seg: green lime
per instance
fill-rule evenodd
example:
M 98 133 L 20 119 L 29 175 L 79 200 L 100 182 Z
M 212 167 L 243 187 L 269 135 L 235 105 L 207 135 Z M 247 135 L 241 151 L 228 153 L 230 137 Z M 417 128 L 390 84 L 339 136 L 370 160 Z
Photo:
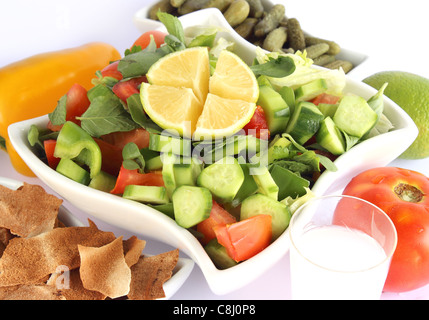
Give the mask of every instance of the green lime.
M 413 144 L 399 157 L 405 159 L 420 159 L 429 157 L 429 79 L 423 77 L 415 74 L 401 71 L 385 71 L 374 74 L 362 81 L 378 90 L 386 81 L 389 84 L 383 93 L 397 104 L 412 118 L 419 130 L 419 134 Z

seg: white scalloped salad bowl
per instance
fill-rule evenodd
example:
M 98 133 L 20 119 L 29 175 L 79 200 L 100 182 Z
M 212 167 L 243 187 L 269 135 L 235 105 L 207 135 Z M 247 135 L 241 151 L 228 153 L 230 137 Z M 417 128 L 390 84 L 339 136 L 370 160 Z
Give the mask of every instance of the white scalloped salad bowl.
M 165 282 L 163 286 L 165 297 L 160 300 L 167 300 L 171 298 L 182 286 L 191 273 L 194 266 L 194 261 L 187 258 L 180 257 L 173 271 L 172 277 Z M 84 224 L 71 213 L 68 209 L 61 205 L 58 214 L 58 219 L 62 222 L 67 226 L 84 226 Z M 0 177 L 0 185 L 1 185 L 10 189 L 15 190 L 22 186 L 23 182 L 18 181 L 8 178 Z
M 248 260 L 228 269 L 222 270 L 217 269 L 197 239 L 187 230 L 178 226 L 174 220 L 158 211 L 146 205 L 87 187 L 71 180 L 53 170 L 34 154 L 27 140 L 27 132 L 32 124 L 41 127 L 47 126 L 48 115 L 16 123 L 9 126 L 9 136 L 14 147 L 18 153 L 34 173 L 45 183 L 65 199 L 83 211 L 110 224 L 157 240 L 178 248 L 196 262 L 202 271 L 211 290 L 216 294 L 220 295 L 229 293 L 251 282 L 265 272 L 287 253 L 289 248 L 289 238 L 286 232 L 264 250 Z M 357 145 L 341 156 L 335 162 L 338 170 L 334 172 L 324 172 L 313 187 L 313 192 L 320 195 L 335 191 L 344 186 L 355 174 L 369 168 L 386 165 L 396 158 L 411 145 L 418 133 L 417 127 L 408 115 L 398 106 L 389 99 L 384 97 L 384 113 L 394 125 L 394 129 L 387 133 L 369 139 Z M 180 18 L 184 27 L 194 24 L 216 25 L 225 20 L 218 9 L 206 9 L 206 13 L 189 14 Z M 376 93 L 376 90 L 362 83 L 347 78 L 345 92 L 355 93 L 367 99 Z M 236 49 L 241 56 L 246 56 L 246 60 L 253 59 L 254 49 L 249 47 L 247 42 L 233 32 L 226 33 L 237 42 Z

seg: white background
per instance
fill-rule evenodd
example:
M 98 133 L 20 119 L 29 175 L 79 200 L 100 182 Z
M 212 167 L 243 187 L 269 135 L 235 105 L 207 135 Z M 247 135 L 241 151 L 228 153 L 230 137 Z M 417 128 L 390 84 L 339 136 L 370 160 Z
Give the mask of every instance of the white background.
M 411 72 L 429 78 L 429 47 L 428 43 L 429 23 L 427 16 L 427 0 L 371 0 L 350 1 L 338 0 L 288 0 L 283 2 L 286 8 L 286 16 L 298 18 L 303 29 L 313 35 L 334 40 L 345 48 L 365 54 L 370 57 L 350 75 L 356 79 L 361 80 L 375 72 L 387 70 L 399 70 Z M 134 13 L 154 0 L 75 0 L 71 1 L 59 0 L 13 0 L 2 6 L 0 13 L 0 67 L 38 53 L 77 46 L 93 41 L 103 41 L 115 46 L 121 53 L 132 44 L 140 34 L 132 20 Z M 277 264 L 254 282 L 232 293 L 222 296 L 217 296 L 211 293 L 199 268 L 195 266 L 191 276 L 173 298 L 180 299 L 290 299 L 289 284 L 289 258 L 287 253 Z M 6 153 L 0 150 L 0 176 L 44 185 L 37 179 L 22 176 L 13 169 Z M 389 165 L 417 170 L 429 176 L 429 158 L 420 160 L 396 160 Z M 429 287 L 404 294 L 383 294 L 383 299 L 429 299 Z M 162 252 L 172 248 L 154 241 L 149 241 L 145 251 L 152 253 Z M 113 231 L 118 235 L 130 236 L 127 232 L 105 224 L 100 221 L 96 221 L 100 228 Z M 87 216 L 66 202 L 65 206 L 85 222 Z

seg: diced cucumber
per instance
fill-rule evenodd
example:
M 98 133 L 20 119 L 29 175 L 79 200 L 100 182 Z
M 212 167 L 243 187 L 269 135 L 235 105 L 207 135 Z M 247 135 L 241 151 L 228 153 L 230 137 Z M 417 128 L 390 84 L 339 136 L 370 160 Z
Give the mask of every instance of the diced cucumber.
M 234 266 L 237 265 L 237 262 L 229 256 L 227 252 L 225 247 L 224 247 L 218 243 L 217 239 L 212 239 L 204 248 L 207 253 L 217 268 L 223 270 Z
M 165 204 L 169 202 L 169 198 L 165 187 L 155 186 L 133 185 L 129 185 L 124 188 L 123 198 L 137 201 L 145 203 L 156 204 Z
M 155 134 L 151 133 L 149 137 L 149 149 L 154 151 L 166 153 L 172 153 L 178 155 L 191 156 L 191 140 L 159 134 Z
M 320 126 L 320 122 L 324 119 L 324 116 L 321 112 L 313 103 L 309 102 L 301 101 L 295 107 L 294 113 L 291 118 L 286 129 L 286 133 L 289 133 L 293 137 L 295 141 L 302 145 L 312 137 L 318 130 Z
M 326 91 L 328 87 L 325 79 L 321 79 L 314 80 L 301 86 L 294 91 L 296 101 L 308 101 L 313 99 L 317 96 Z
M 295 95 L 294 91 L 291 87 L 285 86 L 282 87 L 277 90 L 277 91 L 285 101 L 286 102 L 290 109 L 290 114 L 292 115 L 294 110 L 295 104 Z
M 101 171 L 89 182 L 89 187 L 99 190 L 107 192 L 110 192 L 114 187 L 116 183 L 116 177 L 110 174 L 103 171 Z
M 187 158 L 185 163 L 175 163 L 173 166 L 173 170 L 176 187 L 183 185 L 188 185 L 195 186 L 197 178 L 202 170 L 202 164 L 197 162 L 199 160 L 192 158 Z
M 149 171 L 153 171 L 162 169 L 163 166 L 161 154 L 157 156 L 152 158 L 148 160 L 145 160 L 145 169 Z
M 147 204 L 149 205 L 153 208 L 165 214 L 171 218 L 174 219 L 174 210 L 173 203 L 171 202 L 163 204 L 156 205 L 158 204 Z
M 218 200 L 222 202 L 229 202 L 234 199 L 244 180 L 244 173 L 238 161 L 233 157 L 227 156 L 203 169 L 197 179 L 197 185 L 209 189 Z
M 261 106 L 264 110 L 267 121 L 268 127 L 271 134 L 282 133 L 285 129 L 290 117 L 290 111 L 289 107 L 285 101 L 279 93 L 272 88 L 268 86 L 261 86 L 259 89 L 259 96 L 257 104 Z
M 328 115 L 322 122 L 319 130 L 316 136 L 316 141 L 324 148 L 330 152 L 334 155 L 341 155 L 346 151 L 346 147 L 344 138 L 340 131 L 337 127 L 332 119 Z
M 240 164 L 240 165 L 243 171 L 244 176 L 244 180 L 239 190 L 233 200 L 231 204 L 234 208 L 241 204 L 242 201 L 249 196 L 253 194 L 258 191 L 258 186 L 255 181 L 252 175 L 249 174 L 249 169 L 251 165 L 252 164 L 246 163 Z
M 164 185 L 170 198 L 176 188 L 176 183 L 173 168 L 178 156 L 177 156 L 173 154 L 163 154 L 161 155 L 162 165 L 162 175 L 164 183 Z
M 185 228 L 189 228 L 208 218 L 210 214 L 213 202 L 211 192 L 207 189 L 202 187 L 190 186 L 179 186 L 174 192 L 172 197 L 175 219 L 179 225 Z
M 317 106 L 322 113 L 325 117 L 329 116 L 329 117 L 333 118 L 338 107 L 338 104 L 331 104 L 319 103 Z
M 340 129 L 346 132 L 348 134 L 360 138 L 366 134 L 375 124 L 378 118 L 377 113 L 370 107 L 365 99 L 356 95 L 346 95 L 341 100 L 333 118 L 333 120 L 338 127 Z
M 265 86 L 272 87 L 272 86 L 267 76 L 263 75 L 260 75 L 257 79 L 258 84 L 261 88 L 261 86 Z
M 262 166 L 258 167 L 257 172 L 252 176 L 258 186 L 258 192 L 267 196 L 275 200 L 278 200 L 279 187 L 278 186 L 273 179 L 267 167 L 265 166 Z
M 240 221 L 257 215 L 266 214 L 271 216 L 272 226 L 272 240 L 277 239 L 286 229 L 288 227 L 291 216 L 290 211 L 286 205 L 267 196 L 262 194 L 256 194 L 251 196 L 244 200 L 241 206 Z
M 62 158 L 59 162 L 56 168 L 56 171 L 69 178 L 77 182 L 85 185 L 89 185 L 91 179 L 90 178 L 90 173 L 72 160 L 70 159 Z
M 304 189 L 309 187 L 309 182 L 307 179 L 303 178 L 291 171 L 278 165 L 274 164 L 270 170 L 271 175 L 273 179 L 279 187 L 278 199 L 281 200 L 289 196 L 293 198 L 304 195 L 307 191 Z
M 156 151 L 152 150 L 148 148 L 144 148 L 140 150 L 140 151 L 145 161 L 145 167 L 148 171 L 159 170 L 162 168 L 162 162 L 160 153 Z

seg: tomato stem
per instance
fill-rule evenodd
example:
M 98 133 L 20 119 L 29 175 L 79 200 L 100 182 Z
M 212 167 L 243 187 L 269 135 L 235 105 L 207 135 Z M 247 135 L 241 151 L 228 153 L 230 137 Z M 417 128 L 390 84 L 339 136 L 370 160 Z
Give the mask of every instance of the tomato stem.
M 395 194 L 402 200 L 408 202 L 416 203 L 421 201 L 424 195 L 422 191 L 415 187 L 408 184 L 403 183 L 399 183 L 394 189 Z

